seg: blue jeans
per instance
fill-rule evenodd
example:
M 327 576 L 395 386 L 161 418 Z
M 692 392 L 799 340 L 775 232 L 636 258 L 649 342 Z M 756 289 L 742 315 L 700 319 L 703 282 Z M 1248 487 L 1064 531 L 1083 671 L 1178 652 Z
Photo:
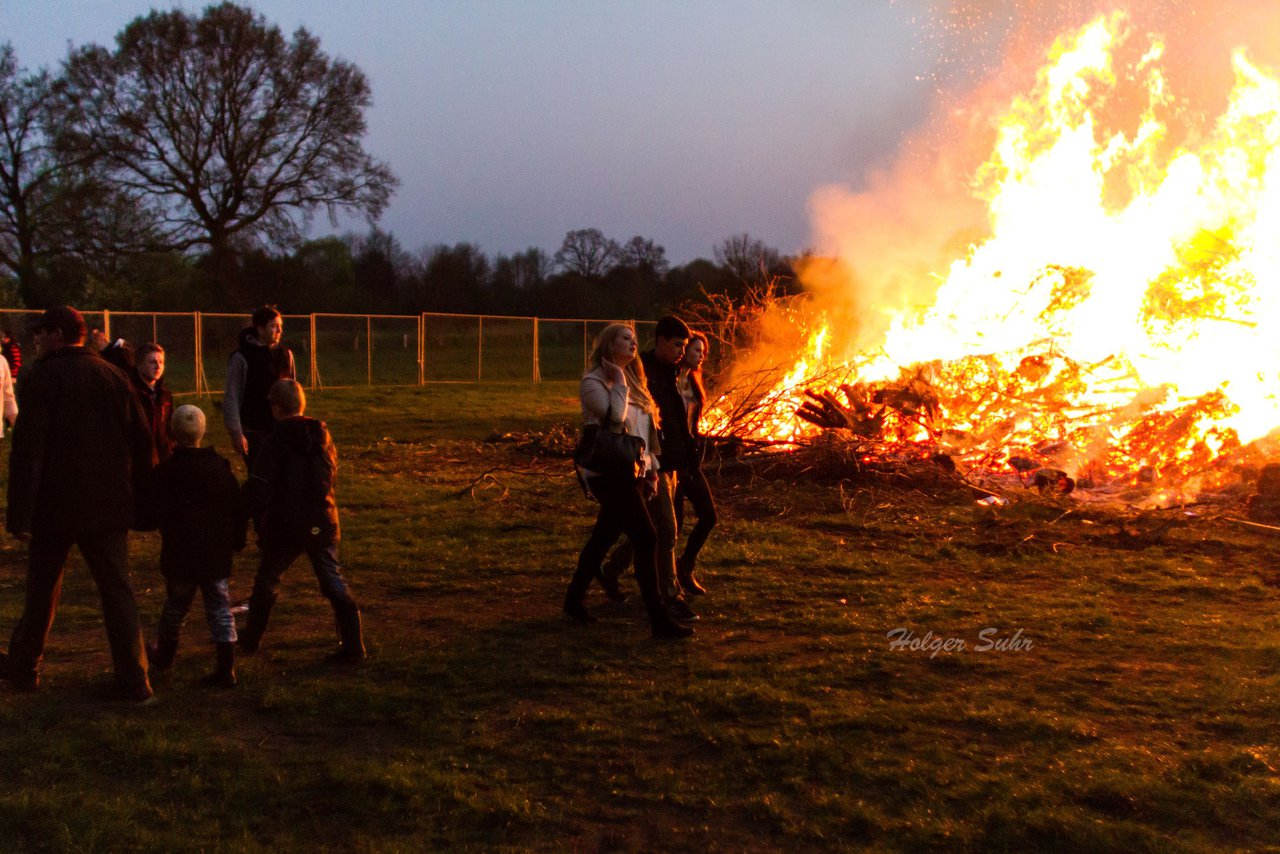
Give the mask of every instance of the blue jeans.
M 262 545 L 259 568 L 255 577 L 252 598 L 261 601 L 274 600 L 282 576 L 298 557 L 305 553 L 309 559 L 323 595 L 336 605 L 354 603 L 341 572 L 341 567 L 337 557 L 337 543 L 328 545 L 305 546 L 299 545 Z
M 166 582 L 166 598 L 161 614 L 157 631 L 158 636 L 177 638 L 188 614 L 197 590 L 202 594 L 202 602 L 212 641 L 216 643 L 236 642 L 237 635 L 233 617 L 230 610 L 229 593 L 229 578 L 215 581 L 199 582 L 189 582 L 170 580 Z

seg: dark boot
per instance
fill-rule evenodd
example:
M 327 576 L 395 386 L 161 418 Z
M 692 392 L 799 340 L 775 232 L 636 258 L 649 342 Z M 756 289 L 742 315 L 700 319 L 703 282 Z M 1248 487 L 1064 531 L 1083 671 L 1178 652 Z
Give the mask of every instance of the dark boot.
M 686 638 L 694 634 L 693 628 L 678 622 L 672 618 L 665 608 L 659 605 L 655 607 L 649 607 L 648 612 L 651 624 L 653 639 L 679 639 Z
M 362 625 L 360 611 L 354 603 L 335 603 L 334 606 L 341 642 L 338 649 L 326 657 L 326 661 L 332 663 L 359 663 L 365 661 L 366 653 L 362 638 Z
M 694 575 L 694 569 L 693 565 L 682 560 L 677 561 L 677 579 L 680 586 L 686 595 L 702 595 L 708 592 L 698 581 Z
M 0 653 L 0 680 L 9 681 L 16 690 L 28 692 L 37 690 L 39 686 L 39 677 L 36 671 L 30 669 L 16 668 L 12 666 L 11 661 L 7 653 Z
M 601 569 L 597 570 L 596 579 L 610 600 L 616 602 L 624 602 L 628 599 L 628 594 L 621 590 L 618 578 L 609 573 L 603 566 Z
M 246 628 L 239 633 L 239 647 L 241 652 L 248 654 L 256 653 L 260 647 L 262 638 L 269 620 L 271 610 L 277 599 L 277 595 L 273 594 L 267 597 L 250 596 Z
M 146 645 L 146 651 L 149 667 L 158 671 L 165 671 L 173 666 L 179 642 L 179 635 L 161 632 L 154 641 Z
M 203 684 L 213 687 L 226 688 L 236 687 L 237 681 L 234 666 L 236 655 L 235 644 L 231 642 L 218 642 L 216 646 L 216 670 L 202 679 Z
M 581 597 L 574 596 L 572 589 L 566 596 L 563 607 L 564 613 L 577 622 L 584 624 L 591 624 L 596 622 L 596 619 L 586 608 Z

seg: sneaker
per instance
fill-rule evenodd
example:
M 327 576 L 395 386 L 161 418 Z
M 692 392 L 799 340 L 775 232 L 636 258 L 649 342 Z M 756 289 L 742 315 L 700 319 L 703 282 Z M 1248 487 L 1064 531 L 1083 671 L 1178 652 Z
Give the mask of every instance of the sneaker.
M 677 598 L 672 598 L 666 605 L 667 613 L 675 620 L 681 622 L 690 622 L 700 620 L 699 616 L 681 599 Z

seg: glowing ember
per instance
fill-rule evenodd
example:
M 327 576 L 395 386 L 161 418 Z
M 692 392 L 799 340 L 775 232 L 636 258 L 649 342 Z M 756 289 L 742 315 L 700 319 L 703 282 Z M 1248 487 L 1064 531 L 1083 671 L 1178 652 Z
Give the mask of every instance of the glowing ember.
M 892 309 L 873 345 L 841 353 L 818 300 L 805 345 L 783 356 L 756 354 L 756 364 L 782 364 L 785 377 L 755 398 L 767 415 L 748 422 L 747 438 L 785 442 L 815 435 L 823 429 L 797 415 L 807 390 L 833 393 L 851 412 L 865 414 L 881 442 L 922 442 L 980 465 L 1000 467 L 1013 455 L 1028 454 L 1076 474 L 1105 478 L 1147 469 L 1155 479 L 1182 480 L 1280 425 L 1277 369 L 1280 355 L 1280 79 L 1234 54 L 1235 83 L 1224 111 L 1212 126 L 1180 134 L 1175 144 L 1171 127 L 1187 124 L 1161 70 L 1165 47 L 1157 40 L 1141 44 L 1117 13 L 1058 40 L 1030 95 L 1015 99 L 1000 119 L 991 156 L 975 176 L 974 191 L 987 207 L 990 234 L 949 265 L 927 309 Z M 731 395 L 711 409 L 709 428 L 724 430 L 743 401 Z M 937 398 L 927 406 L 886 406 L 894 395 Z M 1118 54 L 1135 58 L 1117 71 Z

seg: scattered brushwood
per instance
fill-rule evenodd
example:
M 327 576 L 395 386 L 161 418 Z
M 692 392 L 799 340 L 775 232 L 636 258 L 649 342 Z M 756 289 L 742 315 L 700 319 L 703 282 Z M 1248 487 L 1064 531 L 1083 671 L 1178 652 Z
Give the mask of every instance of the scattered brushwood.
M 967 482 L 958 472 L 952 460 L 944 455 L 922 453 L 918 446 L 907 444 L 894 446 L 857 436 L 831 433 L 791 447 L 787 453 L 764 453 L 759 443 L 735 440 L 715 442 L 704 461 L 704 470 L 721 479 L 740 479 L 824 484 L 841 483 L 874 484 L 935 495 L 962 493 L 966 495 L 986 495 L 987 491 Z
M 1266 523 L 1280 522 L 1280 464 L 1269 464 L 1263 468 L 1258 478 L 1256 493 L 1249 498 L 1246 505 L 1246 515 L 1251 521 Z
M 484 441 L 489 444 L 509 444 L 514 450 L 533 456 L 545 456 L 561 458 L 571 458 L 579 438 L 580 428 L 566 421 L 551 424 L 546 430 L 499 433 L 494 431 Z

